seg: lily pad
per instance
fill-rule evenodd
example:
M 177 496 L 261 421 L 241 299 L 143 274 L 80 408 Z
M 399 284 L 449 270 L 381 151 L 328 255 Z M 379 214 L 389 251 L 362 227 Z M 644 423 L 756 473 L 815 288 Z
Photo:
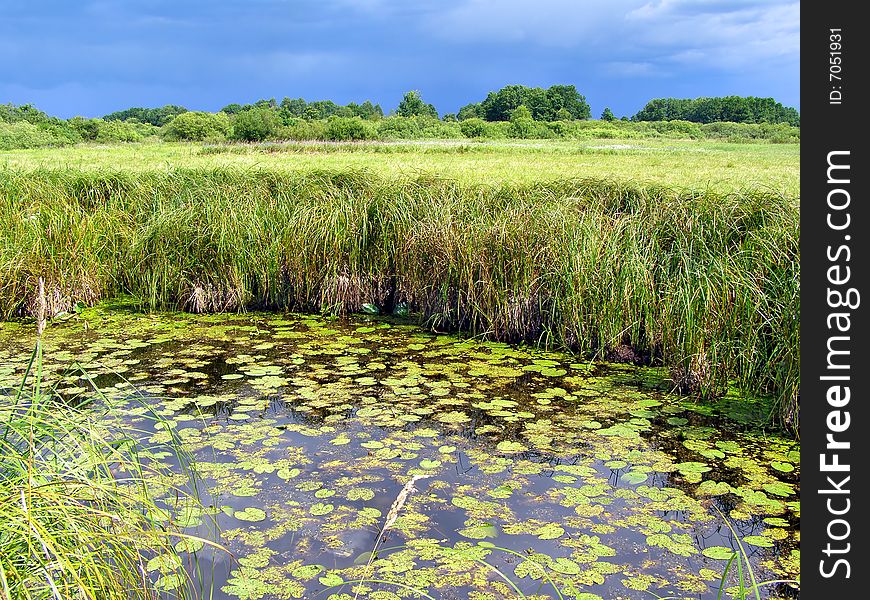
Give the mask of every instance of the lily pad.
M 512 441 L 507 441 L 507 440 L 498 443 L 496 447 L 499 452 L 504 453 L 512 453 L 523 452 L 529 449 L 521 443 Z
M 795 469 L 794 465 L 788 462 L 782 462 L 774 461 L 770 463 L 771 467 L 776 470 L 785 473 L 789 473 L 794 471 Z
M 488 523 L 483 523 L 481 524 L 472 526 L 459 530 L 460 535 L 468 538 L 480 540 L 483 539 L 489 539 L 498 537 L 499 533 L 497 528 L 495 525 Z
M 749 545 L 764 548 L 771 548 L 774 546 L 774 542 L 769 538 L 765 536 L 757 535 L 751 535 L 743 538 L 743 542 Z
M 632 485 L 640 484 L 648 480 L 648 474 L 638 471 L 630 471 L 622 475 L 621 480 L 622 480 Z
M 564 535 L 565 531 L 562 527 L 554 523 L 549 523 L 539 528 L 534 532 L 540 540 L 549 540 L 556 539 Z
M 311 515 L 316 516 L 321 516 L 326 515 L 330 513 L 334 510 L 334 505 L 326 503 L 315 503 L 310 507 L 309 511 Z
M 253 507 L 249 507 L 244 509 L 235 511 L 232 516 L 239 520 L 251 522 L 259 522 L 266 519 L 266 512 L 261 509 Z
M 566 575 L 575 575 L 581 572 L 580 566 L 575 562 L 567 558 L 559 557 L 549 563 L 548 567 L 555 572 Z
M 711 546 L 702 550 L 702 554 L 706 557 L 716 560 L 730 560 L 735 553 L 735 550 L 722 546 Z

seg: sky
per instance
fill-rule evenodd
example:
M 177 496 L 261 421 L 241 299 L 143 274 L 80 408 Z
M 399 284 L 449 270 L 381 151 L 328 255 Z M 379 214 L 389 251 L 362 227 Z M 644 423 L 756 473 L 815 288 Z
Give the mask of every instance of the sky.
M 395 108 L 406 90 L 419 90 L 443 115 L 509 84 L 547 87 L 554 84 L 574 84 L 590 105 L 595 118 L 608 106 L 617 117 L 633 115 L 651 98 L 737 95 L 769 97 L 799 109 L 799 2 L 790 0 L 530 0 L 2 0 L 0 17 L 0 103 L 32 104 L 54 116 L 97 116 L 133 106 L 183 105 L 189 109 L 216 111 L 229 103 L 274 98 L 331 99 L 340 104 L 372 100 L 388 111 Z

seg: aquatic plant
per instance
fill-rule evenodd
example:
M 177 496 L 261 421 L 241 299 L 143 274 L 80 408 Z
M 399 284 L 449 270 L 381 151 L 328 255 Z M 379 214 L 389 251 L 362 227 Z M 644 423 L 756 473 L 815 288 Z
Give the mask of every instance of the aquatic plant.
M 737 550 L 731 554 L 721 576 L 717 593 L 717 600 L 721 600 L 726 596 L 722 595 L 726 593 L 736 600 L 746 600 L 754 597 L 755 600 L 761 600 L 761 589 L 766 586 L 784 584 L 799 586 L 799 580 L 784 580 L 778 579 L 758 582 L 744 545 L 734 528 L 729 519 L 717 509 L 717 511 L 730 530 L 737 545 Z M 733 566 L 737 570 L 737 585 L 726 588 L 726 581 Z
M 190 597 L 193 587 L 182 570 L 184 548 L 203 546 L 203 541 L 182 532 L 172 519 L 172 509 L 179 503 L 196 504 L 194 489 L 170 479 L 170 469 L 156 458 L 160 452 L 168 452 L 184 465 L 184 453 L 177 444 L 146 445 L 140 442 L 144 433 L 131 424 L 118 421 L 125 413 L 116 400 L 97 392 L 91 399 L 69 402 L 59 397 L 58 386 L 82 378 L 91 384 L 87 372 L 71 367 L 66 377 L 50 386 L 44 385 L 42 336 L 46 303 L 41 279 L 37 296 L 38 337 L 26 371 L 16 389 L 0 389 L 0 596 L 9 600 L 75 598 L 97 600 L 109 599 L 152 598 L 158 593 L 180 598 Z
M 799 445 L 791 439 L 751 427 L 767 409 L 732 392 L 711 407 L 666 394 L 667 369 L 593 364 L 568 354 L 432 332 L 382 317 L 259 313 L 235 314 L 141 313 L 128 301 L 79 311 L 46 331 L 45 381 L 52 382 L 72 357 L 78 358 L 108 395 L 134 382 L 168 426 L 151 432 L 150 443 L 166 443 L 176 434 L 194 455 L 211 495 L 209 505 L 239 565 L 219 570 L 212 588 L 237 598 L 318 597 L 323 587 L 346 585 L 332 600 L 351 600 L 353 582 L 367 576 L 359 596 L 383 599 L 405 594 L 400 584 L 422 589 L 435 598 L 480 591 L 478 598 L 516 596 L 506 581 L 478 559 L 500 570 L 527 595 L 550 593 L 547 577 L 569 598 L 581 589 L 585 599 L 640 592 L 712 597 L 735 542 L 708 507 L 716 504 L 732 519 L 756 571 L 765 579 L 795 577 L 799 572 Z M 22 321 L 0 323 L 0 386 L 16 385 L 30 355 Z M 390 509 L 404 484 L 416 475 L 431 475 L 397 512 Z M 391 521 L 389 546 L 406 542 L 402 550 L 380 547 L 368 573 L 364 572 L 378 531 Z M 177 521 L 193 529 L 212 512 L 182 510 Z M 529 560 L 478 545 L 480 541 L 517 551 Z M 64 396 L 82 392 L 59 385 Z M 638 554 L 650 559 L 637 565 Z

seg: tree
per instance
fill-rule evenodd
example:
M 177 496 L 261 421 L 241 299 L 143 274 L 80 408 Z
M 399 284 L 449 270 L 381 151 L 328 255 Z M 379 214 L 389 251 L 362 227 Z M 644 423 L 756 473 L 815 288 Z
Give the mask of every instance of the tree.
M 615 120 L 615 117 L 609 107 L 605 107 L 601 115 L 601 120 L 611 122 Z
M 520 85 L 508 85 L 495 92 L 490 92 L 481 104 L 485 119 L 489 121 L 505 121 L 510 120 L 512 112 L 521 105 L 525 105 L 529 109 L 532 119 L 539 121 L 554 121 L 567 113 L 569 119 L 588 119 L 591 114 L 590 108 L 583 96 L 578 93 L 574 85 L 554 85 L 546 89 L 538 87 L 531 88 Z
M 368 120 L 378 119 L 383 117 L 383 111 L 379 104 L 373 104 L 370 100 L 366 100 L 361 104 L 357 104 L 353 102 L 349 103 L 346 108 L 349 109 L 352 114 Z
M 115 120 L 124 121 L 135 119 L 143 123 L 149 123 L 156 126 L 161 127 L 165 125 L 178 115 L 187 112 L 186 107 L 175 105 L 166 105 L 159 108 L 151 108 L 135 107 L 111 113 L 104 116 L 103 119 L 107 121 L 111 121 Z
M 490 92 L 481 104 L 485 117 L 486 121 L 509 121 L 513 111 L 522 104 L 525 97 L 525 87 L 518 85 L 508 85 L 495 92 Z
M 406 92 L 396 110 L 396 114 L 403 117 L 420 116 L 429 116 L 438 119 L 438 112 L 432 104 L 426 104 L 423 100 L 419 91 L 414 90 Z
M 288 97 L 286 97 L 281 100 L 279 113 L 280 112 L 283 120 L 294 117 L 299 118 L 303 117 L 307 104 L 303 98 L 292 99 Z
M 554 85 L 547 89 L 547 95 L 555 112 L 561 108 L 565 108 L 571 115 L 573 119 L 582 120 L 591 118 L 591 109 L 584 96 L 579 93 L 574 85 Z
M 96 140 L 99 133 L 99 119 L 90 119 L 79 116 L 68 119 L 68 123 L 76 130 L 83 140 L 88 141 L 92 141 Z
M 236 103 L 230 103 L 218 111 L 230 115 L 240 113 L 243 109 L 243 105 Z
M 456 117 L 461 121 L 469 119 L 483 119 L 485 116 L 485 112 L 482 107 L 481 103 L 472 103 L 461 107 Z
M 366 122 L 360 116 L 348 117 L 331 116 L 328 120 L 325 133 L 325 137 L 329 140 L 336 141 L 353 141 L 371 139 L 376 138 L 376 133 L 374 128 L 374 124 Z
M 800 115 L 796 109 L 785 106 L 771 98 L 728 96 L 726 97 L 705 97 L 693 99 L 661 98 L 651 100 L 637 113 L 631 119 L 635 121 L 658 121 L 681 120 L 699 123 L 726 122 L 761 123 L 784 123 L 800 127 Z

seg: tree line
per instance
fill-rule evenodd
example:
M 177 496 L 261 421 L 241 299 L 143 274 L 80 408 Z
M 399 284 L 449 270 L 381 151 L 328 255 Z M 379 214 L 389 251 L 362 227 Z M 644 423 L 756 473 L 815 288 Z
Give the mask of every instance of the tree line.
M 637 113 L 631 119 L 637 121 L 662 121 L 681 120 L 699 123 L 728 122 L 745 123 L 786 123 L 793 126 L 800 126 L 800 115 L 796 109 L 784 106 L 772 98 L 729 96 L 725 97 L 705 97 L 694 99 L 662 98 L 651 100 Z
M 329 100 L 307 101 L 303 98 L 264 99 L 248 104 L 230 103 L 216 113 L 189 110 L 177 104 L 154 108 L 134 107 L 111 113 L 101 118 L 74 117 L 66 120 L 48 115 L 30 105 L 0 105 L 0 149 L 66 145 L 82 142 L 133 142 L 152 137 L 174 140 L 225 140 L 258 141 L 270 139 L 348 140 L 438 138 L 551 138 L 574 139 L 590 137 L 594 131 L 603 138 L 617 136 L 615 127 L 621 123 L 618 135 L 633 137 L 668 136 L 760 139 L 783 142 L 799 140 L 799 130 L 790 130 L 788 126 L 799 127 L 799 113 L 769 98 L 739 97 L 684 99 L 666 98 L 652 100 L 634 116 L 617 119 L 609 108 L 605 108 L 598 121 L 591 121 L 590 106 L 574 85 L 555 85 L 545 88 L 510 85 L 488 94 L 482 101 L 465 105 L 456 113 L 439 114 L 434 105 L 425 101 L 419 91 L 406 92 L 396 108 L 387 115 L 380 105 L 369 100 L 341 105 Z M 642 125 L 661 121 L 663 126 Z M 697 124 L 717 126 L 702 129 Z

